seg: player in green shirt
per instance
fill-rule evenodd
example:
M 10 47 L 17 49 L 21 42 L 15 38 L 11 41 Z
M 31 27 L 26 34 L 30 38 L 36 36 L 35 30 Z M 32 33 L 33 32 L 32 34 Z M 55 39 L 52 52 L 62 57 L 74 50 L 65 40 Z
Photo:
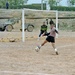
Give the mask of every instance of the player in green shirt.
M 47 26 L 44 21 L 42 27 L 41 25 L 40 33 L 38 39 L 38 41 L 41 36 L 42 35 L 47 33 Z

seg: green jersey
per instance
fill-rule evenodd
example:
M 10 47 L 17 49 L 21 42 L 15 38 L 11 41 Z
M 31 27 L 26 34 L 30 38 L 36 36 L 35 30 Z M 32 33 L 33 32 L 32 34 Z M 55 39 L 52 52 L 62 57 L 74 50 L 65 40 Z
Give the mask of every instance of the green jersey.
M 41 27 L 41 31 L 47 31 L 47 26 L 46 25 L 42 25 Z

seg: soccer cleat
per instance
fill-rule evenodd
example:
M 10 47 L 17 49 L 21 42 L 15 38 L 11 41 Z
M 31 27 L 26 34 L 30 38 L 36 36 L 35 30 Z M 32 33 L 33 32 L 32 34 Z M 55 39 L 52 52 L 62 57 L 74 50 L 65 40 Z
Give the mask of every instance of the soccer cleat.
M 57 49 L 55 49 L 56 55 L 58 55 L 58 53 Z
M 40 49 L 40 48 L 38 45 L 35 49 L 37 53 Z
M 58 52 L 56 50 L 56 55 L 58 55 Z

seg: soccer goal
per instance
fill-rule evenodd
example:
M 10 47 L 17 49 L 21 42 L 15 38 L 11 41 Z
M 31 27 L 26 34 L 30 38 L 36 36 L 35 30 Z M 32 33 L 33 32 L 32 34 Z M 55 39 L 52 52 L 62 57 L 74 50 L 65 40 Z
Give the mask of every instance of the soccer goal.
M 56 25 L 56 28 L 58 30 L 58 11 L 57 10 L 51 10 L 49 11 L 49 10 L 22 9 L 22 41 L 25 42 L 25 33 L 24 30 L 26 25 L 25 24 L 26 24 L 25 22 L 26 22 L 26 19 L 29 19 L 30 20 L 30 19 L 37 19 L 38 21 L 34 21 L 35 22 L 34 24 L 35 24 L 36 27 L 36 22 L 38 26 L 37 27 L 39 27 L 39 24 L 38 23 L 40 23 L 40 26 L 44 20 L 45 21 L 45 19 L 53 19 Z M 58 37 L 58 34 L 57 37 Z M 38 22 L 38 21 L 40 21 Z

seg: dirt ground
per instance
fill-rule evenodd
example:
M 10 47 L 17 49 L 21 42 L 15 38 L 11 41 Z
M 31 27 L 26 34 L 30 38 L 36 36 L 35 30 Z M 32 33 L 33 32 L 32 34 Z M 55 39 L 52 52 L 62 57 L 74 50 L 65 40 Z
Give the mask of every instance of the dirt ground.
M 22 42 L 21 39 L 22 38 L 21 35 L 22 35 L 21 32 L 0 32 L 0 75 L 75 75 L 75 32 L 63 32 L 61 31 L 58 38 L 56 38 L 56 46 L 58 50 L 59 54 L 60 55 L 56 55 L 55 52 L 52 47 L 50 43 L 48 43 L 39 50 L 41 51 L 37 52 L 35 51 L 35 47 L 43 42 L 46 37 L 41 37 L 40 41 L 37 41 L 38 36 L 39 32 L 37 32 L 36 30 L 32 32 L 26 32 L 25 35 L 26 39 L 25 37 L 25 42 Z M 10 39 L 15 39 L 15 42 L 10 42 L 9 43 Z

